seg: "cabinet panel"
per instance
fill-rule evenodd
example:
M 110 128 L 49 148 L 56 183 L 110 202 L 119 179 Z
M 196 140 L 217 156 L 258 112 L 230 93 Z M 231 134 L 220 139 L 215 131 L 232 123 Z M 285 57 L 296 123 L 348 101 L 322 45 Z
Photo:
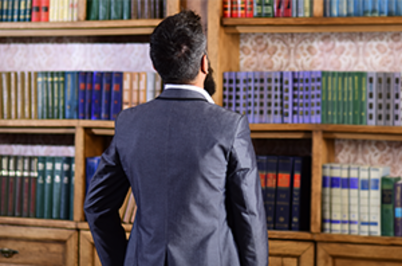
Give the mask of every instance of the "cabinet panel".
M 78 261 L 78 232 L 74 230 L 54 229 L 27 227 L 5 226 L 0 226 L 0 249 L 10 249 L 18 251 L 18 253 L 8 259 L 0 255 L 0 265 L 20 265 L 43 266 L 76 266 Z
M 314 243 L 310 242 L 284 241 L 280 240 L 269 240 L 269 260 L 270 266 L 276 265 L 281 266 L 314 266 L 314 260 L 315 256 L 314 252 Z
M 372 266 L 394 266 L 402 264 L 402 256 L 401 247 L 391 246 L 366 245 L 352 244 L 346 244 L 342 243 L 338 244 L 330 243 L 317 243 L 317 266 L 331 266 L 352 265 L 361 266 L 359 265 Z

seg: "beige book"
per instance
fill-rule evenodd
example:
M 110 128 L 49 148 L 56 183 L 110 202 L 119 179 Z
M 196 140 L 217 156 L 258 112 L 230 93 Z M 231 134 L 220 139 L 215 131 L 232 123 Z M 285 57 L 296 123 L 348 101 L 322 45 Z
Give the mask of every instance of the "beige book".
M 74 4 L 74 0 L 69 0 L 68 3 L 67 17 L 67 21 L 72 21 L 73 19 L 73 14 Z
M 139 104 L 142 104 L 146 102 L 147 100 L 147 73 L 145 72 L 140 72 L 139 75 Z
M 159 74 L 157 73 L 156 72 L 155 79 L 155 98 L 156 98 L 161 94 L 162 90 L 162 80 Z
M 73 8 L 72 21 L 78 21 L 78 0 L 73 0 Z
M 26 119 L 30 119 L 31 117 L 31 73 L 29 72 L 23 72 L 24 80 L 24 84 L 23 91 L 24 99 L 23 106 L 24 112 L 23 118 Z
M 51 22 L 55 21 L 54 19 L 55 7 L 54 9 L 55 5 L 55 1 L 57 0 L 50 0 L 49 3 L 49 22 Z
M 16 118 L 19 119 L 23 119 L 24 117 L 24 88 L 25 84 L 24 73 L 22 72 L 17 72 L 16 75 L 16 81 L 17 79 L 16 85 L 17 89 L 16 110 Z
M 38 119 L 38 113 L 37 106 L 38 101 L 37 96 L 37 72 L 30 72 L 31 90 L 31 112 L 30 110 L 31 115 L 31 119 Z
M 135 72 L 133 73 L 132 74 L 132 94 L 131 107 L 134 107 L 138 105 L 139 103 L 139 73 Z
M 64 9 L 63 14 L 63 21 L 69 21 L 69 10 L 70 0 L 63 0 L 63 5 Z
M 3 114 L 3 119 L 10 119 L 11 117 L 11 113 L 10 115 L 11 109 L 11 105 L 10 86 L 10 73 L 8 72 L 3 72 L 2 75 L 2 92 Z
M 17 117 L 17 73 L 15 72 L 11 72 L 10 75 L 10 105 L 11 103 L 10 110 L 10 118 L 12 119 L 16 119 Z
M 126 196 L 122 206 L 120 207 L 119 211 L 119 215 L 121 219 L 122 220 L 126 211 L 127 206 L 131 193 L 132 195 L 131 189 L 130 187 Z
M 130 106 L 131 97 L 132 91 L 132 73 L 130 72 L 124 72 L 123 75 L 123 84 L 122 103 L 122 108 L 123 110 L 129 108 Z
M 124 216 L 122 221 L 125 223 L 129 223 L 134 210 L 135 204 L 136 206 L 135 200 L 133 194 L 134 193 L 130 193 L 130 197 L 128 202 Z

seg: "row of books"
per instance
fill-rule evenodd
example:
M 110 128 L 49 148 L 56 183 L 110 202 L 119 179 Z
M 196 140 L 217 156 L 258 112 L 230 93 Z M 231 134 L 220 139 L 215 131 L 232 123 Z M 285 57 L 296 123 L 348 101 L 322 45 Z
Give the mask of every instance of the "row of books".
M 11 156 L 2 155 L 0 162 L 1 171 L 0 174 L 0 215 L 4 216 L 25 217 L 55 219 L 73 220 L 74 184 L 74 157 L 59 157 Z
M 401 73 L 367 72 L 349 72 L 305 71 L 294 72 L 286 71 L 282 72 L 223 72 L 223 107 L 247 115 L 250 123 L 310 123 L 397 126 L 401 126 Z
M 390 168 L 386 166 L 354 165 L 344 164 L 331 164 L 323 164 L 322 195 L 322 210 L 323 232 L 327 233 L 342 234 L 380 236 L 402 236 L 402 218 L 400 214 L 402 207 L 402 184 L 400 177 L 390 177 Z
M 98 0 L 87 0 L 87 20 L 117 20 L 140 19 L 151 19 L 164 18 L 166 15 L 166 0 Z
M 0 0 L 0 14 L 1 16 L 0 21 L 5 22 L 30 22 L 65 21 L 77 21 L 78 15 L 78 0 Z
M 397 0 L 384 0 L 380 1 L 376 0 L 324 0 L 324 17 L 350 17 L 373 16 L 402 16 L 402 2 Z
M 268 156 L 257 156 L 257 165 L 259 173 L 263 197 L 267 218 L 267 229 L 270 230 L 274 229 L 278 230 L 309 231 L 310 211 L 310 195 L 311 173 L 311 157 Z
M 160 77 L 155 72 L 143 72 L 139 73 L 125 72 L 74 72 L 1 72 L 0 117 L 4 119 L 71 119 L 114 120 L 122 109 L 123 96 L 125 109 L 153 99 L 161 92 L 162 84 Z M 125 78 L 124 89 L 123 86 L 123 73 Z
M 228 18 L 239 18 L 266 17 L 311 17 L 312 13 L 313 1 L 311 0 L 247 0 L 243 1 L 237 0 L 234 1 L 230 0 L 223 0 L 223 17 Z

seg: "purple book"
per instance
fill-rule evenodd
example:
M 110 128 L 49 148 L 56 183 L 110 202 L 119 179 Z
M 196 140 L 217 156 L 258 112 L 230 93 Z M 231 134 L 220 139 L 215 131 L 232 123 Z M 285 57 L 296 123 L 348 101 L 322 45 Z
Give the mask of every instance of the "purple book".
M 393 110 L 394 96 L 395 81 L 393 77 L 395 75 L 392 73 L 386 73 L 386 84 L 385 103 L 385 125 L 388 126 L 392 126 L 393 124 L 393 120 L 394 114 Z
M 293 76 L 291 71 L 284 71 L 283 74 L 283 123 L 292 123 L 293 99 Z
M 394 92 L 393 90 L 394 98 L 394 103 L 393 108 L 394 116 L 393 121 L 394 119 L 394 125 L 397 126 L 401 126 L 402 123 L 401 122 L 400 112 L 401 108 L 400 103 L 401 105 L 401 90 L 400 92 L 401 84 L 401 74 L 398 72 L 392 74 L 394 74 Z
M 385 106 L 384 108 L 385 102 L 385 101 L 386 82 L 385 81 L 386 77 L 385 73 L 380 73 L 380 72 L 376 74 L 377 78 L 377 97 L 376 102 L 377 112 L 376 125 L 380 125 L 381 126 L 385 125 Z
M 78 119 L 85 119 L 85 113 L 86 95 L 86 80 L 87 80 L 86 76 L 86 72 L 79 72 L 79 81 L 78 104 Z
M 273 115 L 274 111 L 273 106 L 273 99 L 274 95 L 273 88 L 273 81 L 274 77 L 273 76 L 273 72 L 262 72 L 264 77 L 264 83 L 263 87 L 264 95 L 263 99 L 259 100 L 262 101 L 263 105 L 263 110 L 264 115 L 263 119 L 263 123 L 273 123 Z
M 298 113 L 299 94 L 299 72 L 295 71 L 294 73 L 293 71 L 293 101 L 292 108 L 293 106 L 292 113 L 292 122 L 297 124 L 298 122 L 299 124 Z
M 247 115 L 249 123 L 255 123 L 254 120 L 254 83 L 253 72 L 247 72 Z
M 314 77 L 315 90 L 314 91 L 314 116 L 311 116 L 315 118 L 310 122 L 320 124 L 321 122 L 321 90 L 322 86 L 321 83 L 322 75 L 321 71 L 313 71 L 312 74 Z
M 400 182 L 395 183 L 394 192 L 394 198 L 395 196 L 394 205 L 395 210 L 394 217 L 394 230 L 395 236 L 402 236 L 402 181 L 398 181 Z
M 236 102 L 235 100 L 236 107 L 235 105 L 235 111 L 241 114 L 246 114 L 246 99 L 247 93 L 246 95 L 247 81 L 247 76 L 246 72 L 236 72 L 235 93 Z
M 111 95 L 110 110 L 110 118 L 111 120 L 115 120 L 122 109 L 122 99 L 123 79 L 123 73 L 121 72 L 113 72 L 112 77 Z
M 263 120 L 260 118 L 264 115 L 262 114 L 260 114 L 260 109 L 261 111 L 264 109 L 260 108 L 260 105 L 262 102 L 263 96 L 262 94 L 262 98 L 261 98 L 260 87 L 260 73 L 262 72 L 253 72 L 253 76 L 254 82 L 253 80 L 254 89 L 253 87 L 254 103 L 254 123 L 263 123 Z
M 229 95 L 228 104 L 228 109 L 234 111 L 235 111 L 235 105 L 236 107 L 235 99 L 236 101 L 235 88 L 236 76 L 236 72 L 229 72 L 229 84 L 228 88 L 229 90 L 228 97 Z
M 229 82 L 229 72 L 224 72 L 223 75 L 223 94 L 222 107 L 226 109 L 228 108 L 228 96 L 229 88 L 228 90 Z
M 367 107 L 367 113 L 366 111 L 367 117 L 367 125 L 376 125 L 376 100 L 375 102 L 376 97 L 377 89 L 376 91 L 377 86 L 376 79 L 376 73 L 374 72 L 367 72 L 367 91 L 366 89 L 367 97 L 367 103 L 366 101 Z
M 299 89 L 298 94 L 299 94 L 298 113 L 298 122 L 301 123 L 305 123 L 304 118 L 304 79 L 305 71 L 299 71 Z
M 283 123 L 282 119 L 283 107 L 283 103 L 282 101 L 283 97 L 282 90 L 283 92 L 282 83 L 282 72 L 273 72 L 273 89 L 274 93 L 273 104 L 274 108 L 273 119 L 273 123 Z
M 85 119 L 91 119 L 91 111 L 92 93 L 93 76 L 93 72 L 87 72 L 86 79 L 86 84 L 85 107 Z
M 305 71 L 304 76 L 304 107 L 303 122 L 306 123 L 311 123 L 311 117 L 310 113 L 311 109 L 311 72 L 309 71 Z

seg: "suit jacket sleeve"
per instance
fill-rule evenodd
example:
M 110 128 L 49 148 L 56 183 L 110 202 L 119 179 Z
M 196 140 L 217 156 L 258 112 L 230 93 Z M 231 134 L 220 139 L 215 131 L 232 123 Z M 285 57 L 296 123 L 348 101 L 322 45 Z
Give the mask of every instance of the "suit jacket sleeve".
M 242 116 L 239 122 L 230 153 L 229 158 L 227 180 L 227 203 L 229 224 L 231 227 L 238 249 L 240 260 L 242 266 L 264 266 L 268 265 L 268 241 L 265 212 L 263 203 L 261 186 L 256 163 L 256 156 L 251 142 L 249 126 L 246 117 Z
M 99 257 L 103 265 L 112 266 L 116 266 L 123 265 L 125 256 L 127 243 L 126 234 L 122 226 L 118 211 L 123 202 L 129 187 L 129 182 L 122 168 L 116 148 L 114 138 L 108 149 L 103 154 L 97 170 L 91 181 L 84 205 L 85 212 Z

